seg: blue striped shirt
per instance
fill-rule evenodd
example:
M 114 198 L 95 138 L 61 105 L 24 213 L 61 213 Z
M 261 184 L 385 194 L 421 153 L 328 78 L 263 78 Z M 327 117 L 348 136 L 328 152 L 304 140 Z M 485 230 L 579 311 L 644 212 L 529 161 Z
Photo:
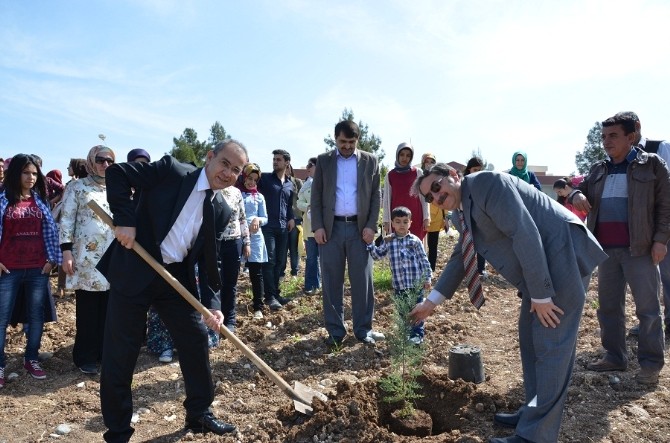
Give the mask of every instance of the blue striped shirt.
M 393 287 L 396 290 L 406 290 L 413 289 L 422 278 L 424 282 L 431 283 L 432 273 L 431 268 L 421 240 L 413 234 L 409 233 L 402 238 L 393 233 L 390 239 L 384 241 L 378 248 L 374 243 L 368 244 L 367 248 L 374 260 L 378 260 L 389 254 L 391 268 Z

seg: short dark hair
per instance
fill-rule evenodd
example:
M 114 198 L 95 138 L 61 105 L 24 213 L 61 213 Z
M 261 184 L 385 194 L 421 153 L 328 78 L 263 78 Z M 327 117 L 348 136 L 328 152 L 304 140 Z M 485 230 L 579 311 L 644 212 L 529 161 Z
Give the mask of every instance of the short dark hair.
M 350 120 L 343 120 L 336 124 L 334 131 L 335 139 L 341 134 L 348 138 L 353 138 L 360 139 L 360 130 L 358 125 L 354 122 Z
M 636 120 L 631 114 L 635 113 L 620 113 L 601 122 L 603 127 L 609 127 L 617 125 L 621 125 L 624 131 L 624 134 L 627 135 L 636 132 Z
M 310 165 L 315 166 L 317 163 L 317 157 L 310 157 L 308 161 L 308 168 Z
M 276 149 L 272 151 L 273 156 L 274 155 L 282 155 L 285 161 L 290 161 L 291 159 L 290 153 L 287 151 L 283 149 Z
M 402 206 L 399 206 L 392 209 L 391 214 L 391 220 L 392 220 L 397 217 L 408 217 L 411 221 L 412 215 L 412 214 L 410 210 L 406 207 Z
M 639 118 L 635 112 L 629 111 L 618 112 L 614 117 L 617 118 L 630 118 L 634 120 L 636 122 L 640 122 Z

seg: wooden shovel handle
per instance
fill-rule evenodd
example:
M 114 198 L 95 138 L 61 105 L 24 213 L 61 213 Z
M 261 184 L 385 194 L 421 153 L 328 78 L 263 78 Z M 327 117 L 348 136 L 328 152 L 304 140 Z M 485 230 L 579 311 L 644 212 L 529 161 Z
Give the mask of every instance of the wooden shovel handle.
M 287 395 L 291 398 L 311 406 L 311 398 L 303 398 L 278 374 L 259 357 L 235 335 L 224 326 L 220 326 L 220 332 L 230 341 L 265 374 Z M 135 240 L 132 249 L 142 258 L 163 278 L 192 306 L 206 318 L 214 315 L 197 299 L 151 255 Z M 91 200 L 88 205 L 102 221 L 114 228 L 113 220 L 95 201 Z

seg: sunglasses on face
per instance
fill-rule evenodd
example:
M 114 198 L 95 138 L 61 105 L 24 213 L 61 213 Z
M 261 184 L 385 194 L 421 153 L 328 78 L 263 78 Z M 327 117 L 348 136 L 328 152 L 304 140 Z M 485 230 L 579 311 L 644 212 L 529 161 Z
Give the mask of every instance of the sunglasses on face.
M 95 163 L 98 164 L 102 165 L 102 164 L 106 163 L 109 165 L 110 165 L 114 164 L 114 160 L 110 158 L 104 157 L 95 157 Z
M 433 182 L 430 187 L 430 191 L 428 194 L 424 195 L 425 201 L 428 203 L 432 203 L 434 199 L 433 194 L 439 192 L 441 189 L 441 183 L 444 178 L 444 177 L 440 178 L 440 179 Z

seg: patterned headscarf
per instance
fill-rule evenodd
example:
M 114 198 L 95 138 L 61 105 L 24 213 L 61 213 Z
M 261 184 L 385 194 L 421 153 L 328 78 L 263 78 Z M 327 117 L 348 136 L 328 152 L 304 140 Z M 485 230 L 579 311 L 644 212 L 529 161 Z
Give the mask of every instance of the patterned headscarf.
M 115 155 L 113 151 L 109 148 L 105 146 L 101 145 L 97 145 L 91 148 L 86 159 L 86 163 L 85 168 L 88 173 L 96 182 L 100 184 L 104 184 L 105 180 L 103 176 L 99 176 L 95 161 L 96 156 L 109 156 L 115 161 Z
M 257 164 L 253 163 L 249 163 L 244 166 L 241 176 L 241 181 L 238 187 L 242 192 L 254 194 L 257 192 L 257 185 L 252 188 L 246 188 L 245 184 L 247 177 L 253 173 L 256 173 L 260 179 L 261 172 L 260 168 Z

